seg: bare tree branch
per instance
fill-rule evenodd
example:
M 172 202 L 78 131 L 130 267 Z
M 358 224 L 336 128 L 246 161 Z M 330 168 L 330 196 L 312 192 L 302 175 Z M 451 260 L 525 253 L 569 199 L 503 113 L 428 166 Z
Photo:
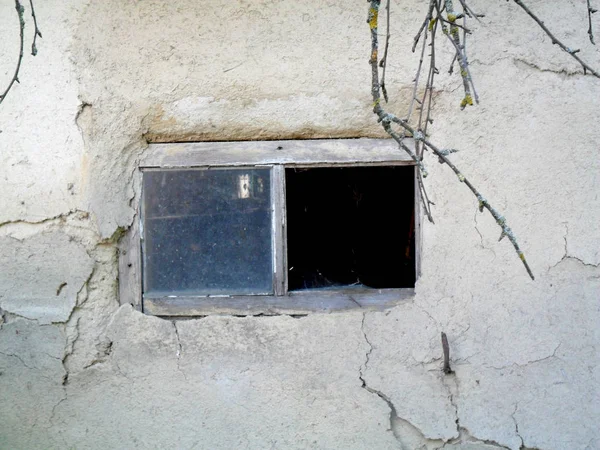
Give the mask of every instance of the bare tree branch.
M 32 49 L 31 53 L 34 57 L 35 56 L 37 55 L 37 51 L 36 42 L 38 36 L 42 39 L 42 35 L 38 27 L 37 20 L 33 3 L 33 0 L 29 0 L 31 9 L 31 13 L 34 23 L 34 35 L 32 45 Z
M 430 48 L 431 48 L 428 77 L 422 102 L 422 106 L 419 117 L 418 130 L 421 131 L 426 137 L 428 127 L 430 123 L 433 123 L 431 116 L 434 83 L 435 76 L 439 73 L 436 67 L 436 58 L 435 39 L 439 22 L 440 21 L 435 20 L 431 27 L 431 41 Z M 418 142 L 417 144 L 418 154 L 422 159 L 423 153 L 424 148 L 422 144 Z M 423 123 L 423 114 L 425 105 L 425 101 L 427 101 L 425 120 Z M 433 0 L 433 2 L 440 1 L 442 0 Z
M 19 21 L 20 31 L 20 48 L 19 55 L 17 63 L 14 74 L 7 87 L 4 92 L 0 96 L 0 104 L 3 102 L 11 88 L 12 88 L 15 82 L 20 82 L 18 77 L 23 57 L 24 41 L 24 30 L 25 24 L 23 16 L 24 12 L 24 9 L 19 0 L 15 0 L 15 7 Z
M 478 19 L 485 17 L 485 15 L 483 14 L 478 14 L 476 13 L 467 5 L 465 0 L 459 0 L 464 11 L 464 14 L 470 17 L 472 17 L 479 21 L 481 21 Z
M 409 123 L 411 117 L 415 102 L 419 103 L 420 106 L 423 103 L 417 99 L 417 94 L 424 58 L 425 50 L 427 46 L 428 29 L 425 26 L 431 21 L 434 5 L 432 0 L 430 3 L 429 9 L 422 26 L 414 39 L 414 44 L 412 49 L 413 54 L 422 33 L 424 35 L 418 67 L 413 83 L 413 92 L 406 119 Z
M 379 9 L 381 0 L 370 0 L 370 7 L 367 21 L 371 32 L 371 54 L 369 62 L 371 66 L 372 77 L 371 90 L 373 101 L 373 111 L 378 117 L 378 121 L 382 123 L 384 129 L 415 161 L 424 178 L 428 174 L 420 158 L 403 143 L 404 135 L 400 136 L 391 126 L 392 122 L 410 133 L 417 142 L 421 142 L 437 156 L 440 160 L 451 168 L 458 177 L 459 181 L 465 183 L 478 200 L 480 211 L 487 209 L 494 218 L 502 231 L 501 237 L 508 237 L 529 275 L 534 280 L 534 276 L 527 262 L 524 254 L 521 250 L 514 234 L 507 224 L 503 215 L 491 205 L 475 187 L 447 157 L 449 152 L 440 149 L 429 141 L 421 131 L 417 131 L 405 121 L 385 111 L 381 106 L 380 85 L 378 66 L 378 21 Z
M 387 62 L 388 51 L 390 38 L 390 0 L 387 0 L 386 13 L 387 11 L 386 32 L 386 40 L 384 52 L 384 55 L 379 64 L 383 68 L 381 80 L 381 88 L 386 104 L 388 101 L 388 96 L 387 91 L 385 85 L 385 78 Z
M 422 177 L 420 172 L 418 172 L 418 178 L 417 176 L 418 186 L 420 191 L 421 197 L 422 202 L 424 206 L 424 211 L 428 219 L 431 223 L 435 223 L 431 211 L 431 206 L 436 204 L 430 200 L 424 185 Z
M 417 45 L 423 32 L 431 19 L 426 17 L 419 30 L 415 36 L 413 40 L 413 44 L 412 51 L 414 54 Z
M 413 53 L 422 34 L 424 36 L 418 68 L 414 79 L 413 94 L 407 115 L 406 122 L 410 122 L 411 117 L 415 103 L 418 104 L 419 114 L 417 129 L 426 134 L 428 124 L 433 121 L 430 116 L 431 110 L 433 84 L 433 80 L 437 70 L 435 67 L 435 35 L 437 30 L 438 22 L 437 18 L 433 20 L 433 12 L 440 0 L 430 0 L 428 12 L 422 25 L 414 39 L 413 49 Z M 420 100 L 416 97 L 420 81 L 420 76 L 423 66 L 425 49 L 427 48 L 427 39 L 430 32 L 431 34 L 431 42 L 429 46 L 431 50 L 428 75 L 423 96 Z M 429 198 L 423 180 L 423 173 L 418 170 L 417 177 L 421 201 L 428 219 L 431 223 L 435 223 L 433 217 L 430 206 L 435 205 Z M 423 146 L 420 142 L 416 142 L 416 155 L 422 162 L 423 156 Z M 423 117 L 426 110 L 425 124 L 423 124 Z
M 568 47 L 555 37 L 540 19 L 520 0 L 513 0 L 516 4 L 522 8 L 542 29 L 552 40 L 552 44 L 556 44 L 564 51 L 578 61 L 583 68 L 584 74 L 588 71 L 596 77 L 600 79 L 600 74 L 592 68 L 577 56 L 577 53 L 581 50 L 577 49 L 572 49 Z
M 592 44 L 595 45 L 594 37 L 593 33 L 592 24 L 592 14 L 596 12 L 597 12 L 597 10 L 591 7 L 591 5 L 590 0 L 587 0 L 587 5 L 588 19 L 589 27 L 587 33 L 588 31 L 589 38 Z

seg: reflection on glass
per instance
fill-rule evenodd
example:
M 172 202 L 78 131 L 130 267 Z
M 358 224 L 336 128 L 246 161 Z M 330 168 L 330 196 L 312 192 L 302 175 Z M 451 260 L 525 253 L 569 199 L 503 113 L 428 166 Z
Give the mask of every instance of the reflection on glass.
M 258 195 L 259 196 L 264 193 L 264 182 L 262 178 L 256 174 L 245 173 L 238 175 L 238 198 L 243 199 L 253 197 Z
M 144 266 L 144 294 L 153 296 L 174 295 L 261 294 L 272 293 L 271 203 L 269 190 L 264 187 L 270 185 L 270 169 L 240 169 L 194 170 L 178 170 L 148 171 L 143 174 Z
M 250 196 L 250 178 L 249 174 L 238 175 L 239 186 L 238 184 L 238 198 L 242 199 L 251 197 Z

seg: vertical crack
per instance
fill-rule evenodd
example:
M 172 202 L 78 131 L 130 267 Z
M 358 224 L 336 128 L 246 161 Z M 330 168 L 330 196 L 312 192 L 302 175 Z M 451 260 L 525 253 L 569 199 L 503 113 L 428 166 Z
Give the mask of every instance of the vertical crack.
M 67 400 L 67 394 L 66 387 L 62 387 L 64 388 L 64 397 L 59 400 L 53 407 L 50 416 L 48 420 L 49 424 L 48 429 L 54 426 L 54 421 L 57 407 L 62 403 Z
M 479 236 L 480 240 L 480 244 L 482 248 L 484 248 L 483 237 L 481 233 L 478 228 L 478 224 L 477 217 L 478 212 L 476 209 L 474 216 L 474 227 Z
M 176 323 L 176 321 L 170 321 L 173 325 L 177 342 L 176 343 L 177 346 L 176 351 L 176 360 L 177 368 L 187 382 L 187 377 L 184 371 L 181 369 L 180 364 L 180 360 L 182 353 L 182 346 L 181 342 L 180 337 Z
M 398 437 L 394 431 L 394 421 L 398 419 L 397 412 L 390 398 L 381 392 L 368 386 L 364 377 L 370 358 L 370 356 L 373 350 L 373 346 L 367 336 L 364 328 L 366 317 L 366 312 L 364 312 L 361 324 L 361 331 L 365 340 L 369 347 L 365 355 L 365 363 L 360 367 L 359 374 L 359 378 L 362 384 L 362 388 L 366 390 L 370 393 L 376 395 L 386 403 L 390 410 L 389 419 L 389 429 L 398 440 Z
M 457 375 L 453 372 L 449 374 L 444 374 L 442 377 L 442 382 L 448 393 L 448 398 L 450 403 L 454 410 L 456 427 L 456 436 L 460 438 L 463 427 L 461 427 L 458 408 L 455 398 L 458 394 L 458 382 L 456 376 Z M 451 380 L 452 380 L 453 387 L 449 382 Z
M 521 442 L 521 447 L 520 445 L 519 450 L 538 450 L 540 449 L 529 447 L 527 447 L 524 442 L 524 440 L 519 431 L 519 427 L 515 415 L 517 413 L 518 409 L 518 403 L 519 402 L 515 403 L 515 407 L 513 412 L 511 415 L 511 417 L 514 423 L 515 427 L 515 432 L 517 436 Z
M 525 448 L 524 441 L 522 437 L 519 432 L 519 429 L 517 421 L 515 417 L 515 415 L 518 409 L 518 403 L 515 403 L 514 411 L 511 415 L 511 417 L 514 423 L 515 428 L 515 432 L 518 438 L 520 439 L 521 443 L 520 449 L 524 449 Z
M 65 373 L 63 377 L 62 383 L 64 387 L 68 383 L 69 371 L 69 359 L 75 351 L 75 345 L 80 335 L 79 324 L 81 317 L 79 314 L 81 307 L 88 299 L 91 291 L 90 287 L 91 281 L 95 274 L 97 269 L 95 262 L 87 278 L 77 293 L 76 296 L 75 304 L 69 315 L 68 319 L 64 323 L 64 331 L 66 336 L 66 340 L 64 354 L 62 359 L 62 363 Z

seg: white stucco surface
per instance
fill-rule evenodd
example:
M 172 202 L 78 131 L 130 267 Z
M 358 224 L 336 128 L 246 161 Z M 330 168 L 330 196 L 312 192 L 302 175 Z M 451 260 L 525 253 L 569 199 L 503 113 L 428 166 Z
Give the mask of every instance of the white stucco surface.
M 600 80 L 587 75 L 553 44 L 513 2 L 472 1 L 473 8 L 486 14 L 468 47 L 481 105 L 460 111 L 460 80 L 446 74 L 452 50 L 442 49 L 431 136 L 441 147 L 461 149 L 450 157 L 489 200 L 505 213 L 537 277 L 531 282 L 507 240 L 497 243 L 499 231 L 491 216 L 477 211 L 477 202 L 451 171 L 429 158 L 427 188 L 434 203 L 435 225 L 423 221 L 420 277 L 414 298 L 384 311 L 359 310 L 305 316 L 246 317 L 220 316 L 178 321 L 147 316 L 119 302 L 118 240 L 132 224 L 139 195 L 133 176 L 149 142 L 366 137 L 385 137 L 371 110 L 367 3 L 270 0 L 203 1 L 38 1 L 36 13 L 43 34 L 35 59 L 26 51 L 19 80 L 0 108 L 0 449 L 75 448 L 319 449 L 600 450 L 600 225 Z M 387 84 L 392 101 L 385 108 L 401 116 L 409 102 L 417 56 L 409 51 L 425 12 L 426 2 L 395 0 Z M 588 42 L 585 2 L 529 0 L 528 4 L 595 68 L 600 67 L 600 50 Z M 10 79 L 18 51 L 18 23 L 12 2 L 0 4 L 0 88 Z M 448 334 L 454 375 L 443 374 L 440 332 Z M 26 9 L 26 49 L 34 28 Z M 600 31 L 599 14 L 593 24 Z

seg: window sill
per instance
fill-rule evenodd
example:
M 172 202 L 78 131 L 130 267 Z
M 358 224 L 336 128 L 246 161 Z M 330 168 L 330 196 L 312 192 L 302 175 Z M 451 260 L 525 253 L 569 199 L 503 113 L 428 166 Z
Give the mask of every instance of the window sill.
M 146 296 L 143 302 L 144 313 L 157 316 L 180 316 L 185 317 L 204 316 L 218 314 L 241 315 L 306 315 L 312 313 L 328 313 L 332 312 L 364 309 L 373 310 L 384 310 L 414 297 L 414 288 L 384 289 L 358 289 L 292 291 L 286 296 L 187 296 L 150 298 Z

